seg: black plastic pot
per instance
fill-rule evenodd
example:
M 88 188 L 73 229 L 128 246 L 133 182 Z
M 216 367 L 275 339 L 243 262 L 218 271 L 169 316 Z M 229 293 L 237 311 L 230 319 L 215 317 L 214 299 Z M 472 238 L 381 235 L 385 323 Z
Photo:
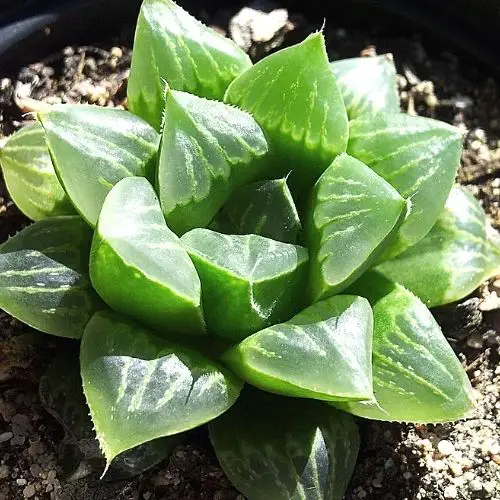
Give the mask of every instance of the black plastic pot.
M 319 0 L 281 0 L 281 4 L 306 15 L 311 14 L 339 21 L 346 26 L 353 25 L 381 25 L 403 36 L 412 31 L 420 31 L 426 34 L 432 42 L 457 48 L 462 55 L 470 55 L 476 62 L 486 65 L 500 75 L 500 57 L 497 53 L 500 39 L 500 2 L 493 0 L 332 0 L 327 3 Z M 126 23 L 134 24 L 141 0 L 20 0 L 0 0 L 0 73 L 4 74 L 40 57 L 44 57 L 68 44 L 76 43 L 83 44 L 104 39 L 102 33 L 117 34 Z M 236 8 L 248 2 L 240 0 L 218 0 L 215 5 Z M 199 0 L 178 1 L 182 5 L 197 4 L 208 9 L 216 8 L 214 4 L 209 5 Z

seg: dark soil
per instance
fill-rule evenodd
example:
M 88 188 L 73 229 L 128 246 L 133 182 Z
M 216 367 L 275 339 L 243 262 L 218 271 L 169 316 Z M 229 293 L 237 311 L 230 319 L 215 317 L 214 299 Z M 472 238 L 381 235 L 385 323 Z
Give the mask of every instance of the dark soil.
M 500 281 L 491 280 L 468 299 L 435 311 L 435 315 L 468 372 L 476 392 L 478 407 L 468 418 L 455 424 L 419 426 L 360 421 L 362 445 L 357 467 L 346 498 L 350 500 L 460 499 L 465 500 L 500 499 L 500 300 Z M 133 480 L 110 483 L 99 481 L 97 473 L 72 483 L 65 482 L 58 453 L 63 434 L 57 423 L 42 408 L 37 395 L 38 379 L 60 342 L 38 333 L 0 311 L 0 500 L 14 500 L 18 498 L 103 500 L 204 499 L 224 500 L 243 499 L 231 486 L 219 467 L 203 428 L 190 433 L 186 441 L 175 449 L 170 459 Z M 406 111 L 444 120 L 468 130 L 458 180 L 480 200 L 496 228 L 500 228 L 500 99 L 497 83 L 489 75 L 461 62 L 461 58 L 448 51 L 429 49 L 418 34 L 396 39 L 385 33 L 349 30 L 332 20 L 325 29 L 331 59 L 380 52 L 393 52 L 398 68 L 402 105 Z M 23 68 L 10 78 L 0 76 L 0 141 L 27 122 L 39 103 L 80 102 L 108 106 L 126 106 L 126 83 L 130 61 L 131 31 L 125 29 L 123 37 L 97 46 L 69 47 L 45 60 Z M 209 18 L 205 13 L 194 13 L 228 33 L 256 58 L 286 43 L 295 42 L 321 26 L 322 18 L 314 24 L 299 16 L 280 11 L 266 15 L 245 11 L 235 18 L 228 12 L 219 12 Z M 1 181 L 0 186 L 0 242 L 14 234 L 28 222 L 11 201 Z M 257 37 L 254 23 L 267 26 Z

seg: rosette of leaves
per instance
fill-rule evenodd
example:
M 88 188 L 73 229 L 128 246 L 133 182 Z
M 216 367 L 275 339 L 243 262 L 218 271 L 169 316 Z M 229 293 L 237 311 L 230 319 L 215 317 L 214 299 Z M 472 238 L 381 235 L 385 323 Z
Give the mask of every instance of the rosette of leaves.
M 38 115 L 37 123 L 14 134 L 0 151 L 3 173 L 13 200 L 34 223 L 0 246 L 0 307 L 39 331 L 79 341 L 79 375 L 68 377 L 74 389 L 81 380 L 85 401 L 50 372 L 43 397 L 62 422 L 69 409 L 87 405 L 107 467 L 118 457 L 142 456 L 138 471 L 167 455 L 175 436 L 208 422 L 214 449 L 227 475 L 248 499 L 341 499 L 356 459 L 359 438 L 351 415 L 388 421 L 443 422 L 463 418 L 474 404 L 468 378 L 427 307 L 445 304 L 469 295 L 485 279 L 499 270 L 500 252 L 478 202 L 453 184 L 461 152 L 461 132 L 442 122 L 400 113 L 392 57 L 329 62 L 321 31 L 254 64 L 234 43 L 202 25 L 170 0 L 144 0 L 138 22 L 128 92 L 129 111 L 80 105 L 57 105 Z

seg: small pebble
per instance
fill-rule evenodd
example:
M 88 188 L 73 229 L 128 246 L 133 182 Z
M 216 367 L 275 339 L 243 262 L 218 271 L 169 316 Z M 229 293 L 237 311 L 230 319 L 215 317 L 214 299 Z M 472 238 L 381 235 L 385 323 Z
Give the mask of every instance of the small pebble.
M 26 438 L 25 436 L 17 435 L 11 439 L 10 444 L 13 446 L 20 446 L 24 445 Z
M 447 464 L 442 460 L 435 460 L 432 465 L 432 468 L 437 471 L 447 470 Z
M 11 86 L 12 82 L 11 81 L 9 78 L 2 78 L 0 81 L 0 90 L 4 90 Z
M 403 474 L 403 478 L 407 481 L 412 478 L 412 473 L 408 471 L 405 471 Z
M 447 440 L 442 440 L 438 443 L 437 447 L 439 452 L 444 456 L 448 456 L 454 453 L 455 449 L 454 445 L 449 441 Z
M 33 477 L 37 478 L 40 477 L 41 474 L 43 469 L 37 464 L 32 464 L 30 467 L 30 471 Z
M 20 486 L 25 486 L 27 484 L 27 480 L 23 478 L 20 478 L 16 480 L 17 485 Z
M 466 342 L 467 346 L 473 349 L 481 349 L 483 346 L 483 339 L 481 335 L 477 334 L 473 334 L 468 338 Z
M 31 484 L 24 488 L 23 493 L 24 498 L 30 498 L 34 496 L 36 492 L 35 486 Z
M 386 469 L 390 469 L 394 467 L 395 465 L 395 464 L 392 458 L 390 458 L 385 462 L 384 467 Z
M 458 491 L 455 485 L 450 485 L 446 487 L 444 491 L 444 495 L 445 499 L 455 499 L 458 495 Z
M 463 474 L 462 466 L 459 463 L 453 462 L 451 463 L 450 463 L 449 467 L 452 473 L 455 477 L 457 477 Z
M 8 476 L 9 478 L 10 471 L 8 466 L 4 465 L 0 465 L 0 479 L 6 479 Z
M 433 448 L 432 444 L 429 439 L 423 439 L 417 444 L 425 451 L 431 451 Z
M 495 455 L 500 454 L 500 443 L 492 439 L 487 439 L 483 444 L 481 448 L 484 454 L 493 455 Z M 493 387 L 495 386 L 490 386 Z
M 0 435 L 0 443 L 2 443 L 8 441 L 13 438 L 13 433 L 11 432 L 5 432 L 1 434 Z
M 485 492 L 489 494 L 494 493 L 496 488 L 496 484 L 495 483 L 490 481 L 491 482 L 486 482 L 483 484 L 483 488 Z
M 474 492 L 477 492 L 482 490 L 483 486 L 480 480 L 476 478 L 469 482 L 469 489 Z
M 116 58 L 119 59 L 123 56 L 123 52 L 121 48 L 117 47 L 112 47 L 110 51 L 111 56 Z

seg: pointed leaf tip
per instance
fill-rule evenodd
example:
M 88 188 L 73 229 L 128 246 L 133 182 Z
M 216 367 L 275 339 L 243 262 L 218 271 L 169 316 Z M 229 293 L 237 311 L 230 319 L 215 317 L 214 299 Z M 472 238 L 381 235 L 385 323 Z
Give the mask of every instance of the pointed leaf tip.
M 233 408 L 209 425 L 210 437 L 220 464 L 230 480 L 249 500 L 342 500 L 355 464 L 359 446 L 359 437 L 357 427 L 350 416 L 341 412 L 336 412 L 323 403 L 273 396 L 268 394 L 251 392 L 247 390 Z
M 103 299 L 115 310 L 131 316 L 163 333 L 199 335 L 206 333 L 201 304 L 201 285 L 194 266 L 178 237 L 169 229 L 164 220 L 158 200 L 152 187 L 146 179 L 138 177 L 128 177 L 117 183 L 106 197 L 99 218 L 92 245 L 90 268 L 92 283 Z
M 214 334 L 237 341 L 269 325 L 289 318 L 300 308 L 304 301 L 303 290 L 306 281 L 308 257 L 306 249 L 300 246 L 280 242 L 254 234 L 244 235 L 226 235 L 209 230 L 198 228 L 187 233 L 180 238 L 195 265 L 201 280 L 204 311 L 208 329 Z
M 59 178 L 68 196 L 76 209 L 91 226 L 95 226 L 102 205 L 107 194 L 114 184 L 125 177 L 134 176 L 144 176 L 152 179 L 159 142 L 159 136 L 154 129 L 145 122 L 127 111 L 80 104 L 62 104 L 53 106 L 43 117 L 42 122 L 53 164 Z
M 378 405 L 367 402 L 354 402 L 334 403 L 341 409 L 366 418 L 381 420 L 426 423 L 448 422 L 464 418 L 473 405 L 472 388 L 465 371 L 430 312 L 420 300 L 402 286 L 387 279 L 375 271 L 369 271 L 348 290 L 366 297 L 372 305 L 374 317 L 373 356 L 373 376 L 374 392 Z
M 268 144 L 263 131 L 256 122 L 248 113 L 220 102 L 212 101 L 183 92 L 173 90 L 168 93 L 165 109 L 165 119 L 160 150 L 157 177 L 157 187 L 163 211 L 167 222 L 173 231 L 180 235 L 194 228 L 208 226 L 234 189 L 240 186 L 263 178 L 265 174 L 266 158 L 268 151 Z
M 415 294 L 430 308 L 459 300 L 473 292 L 484 280 L 493 275 L 499 267 L 499 258 L 490 253 L 491 244 L 487 237 L 488 228 L 484 211 L 472 195 L 462 188 L 454 187 L 449 196 L 444 210 L 429 233 L 415 245 L 393 259 L 386 261 L 376 269 L 388 278 L 400 283 Z
M 285 170 L 281 174 L 289 170 L 289 164 L 294 165 L 293 180 L 292 184 L 297 190 L 304 191 L 316 180 L 338 154 L 345 151 L 348 138 L 348 120 L 344 104 L 328 62 L 323 36 L 320 32 L 311 35 L 299 44 L 281 50 L 263 59 L 235 79 L 228 88 L 224 100 L 251 113 L 270 138 L 271 153 L 278 155 Z
M 344 290 L 374 264 L 386 247 L 393 241 L 407 214 L 407 203 L 393 187 L 365 164 L 346 154 L 338 156 L 316 183 L 313 193 L 307 231 L 311 262 L 310 279 L 310 293 L 314 301 L 326 298 Z
M 215 418 L 232 406 L 238 397 L 242 384 L 231 372 L 193 350 L 161 339 L 148 330 L 110 311 L 95 314 L 85 329 L 80 351 L 81 373 L 84 391 L 99 441 L 109 465 L 120 453 L 157 438 L 174 435 L 199 426 Z
M 142 5 L 136 29 L 129 82 L 127 92 L 130 110 L 147 121 L 159 131 L 161 123 L 161 117 L 164 101 L 164 90 L 162 82 L 166 81 L 172 89 L 184 91 L 203 97 L 221 100 L 227 87 L 236 76 L 251 66 L 251 62 L 247 54 L 228 38 L 205 26 L 171 0 L 145 0 Z
M 301 224 L 295 204 L 285 178 L 275 180 L 257 182 L 237 189 L 223 207 L 209 227 L 215 231 L 227 234 L 236 234 L 240 235 L 255 234 L 286 243 L 296 244 L 301 230 Z
M 338 295 L 308 307 L 285 323 L 275 325 L 260 331 L 228 350 L 223 356 L 223 360 L 243 379 L 261 389 L 286 396 L 301 397 L 332 401 L 373 399 L 371 354 L 373 323 L 371 307 L 366 299 L 356 296 Z

